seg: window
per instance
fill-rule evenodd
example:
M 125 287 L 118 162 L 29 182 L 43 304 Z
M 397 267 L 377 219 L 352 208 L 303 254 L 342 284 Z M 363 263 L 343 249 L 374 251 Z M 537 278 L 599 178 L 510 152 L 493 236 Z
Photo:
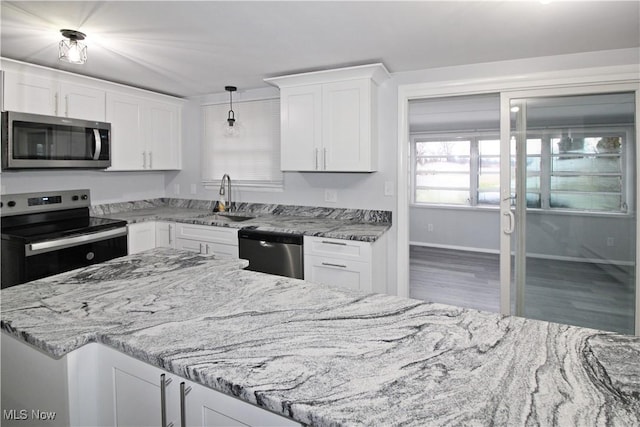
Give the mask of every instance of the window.
M 527 192 L 527 204 L 528 208 L 553 209 L 566 209 L 601 212 L 627 212 L 627 193 L 625 171 L 625 162 L 632 158 L 627 136 L 629 132 L 622 127 L 609 127 L 576 130 L 548 129 L 529 132 L 526 144 Z M 497 206 L 500 201 L 499 187 L 500 167 L 500 141 L 497 133 L 477 132 L 461 134 L 413 135 L 412 140 L 412 160 L 414 174 L 413 197 L 415 204 L 441 204 L 467 206 Z M 511 139 L 512 169 L 515 169 L 515 141 Z M 511 180 L 512 195 L 515 187 L 515 175 Z
M 278 99 L 263 100 L 234 103 L 234 111 L 239 131 L 238 135 L 230 136 L 226 134 L 228 104 L 202 106 L 204 130 L 202 154 L 203 183 L 218 186 L 222 177 L 226 173 L 231 176 L 234 186 L 269 188 L 281 188 L 283 179 L 280 169 L 280 108 Z

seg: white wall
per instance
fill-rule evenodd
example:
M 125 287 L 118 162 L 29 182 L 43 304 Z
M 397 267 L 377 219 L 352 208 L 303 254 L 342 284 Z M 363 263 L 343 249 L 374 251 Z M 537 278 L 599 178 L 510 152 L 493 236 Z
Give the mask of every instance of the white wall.
M 115 172 L 80 170 L 71 169 L 58 171 L 45 170 L 39 171 L 4 171 L 0 175 L 1 194 L 78 189 L 90 188 L 92 204 L 97 204 L 162 197 L 165 195 L 165 172 Z
M 394 83 L 390 82 L 380 86 L 379 96 L 380 100 L 379 123 L 379 170 L 374 173 L 338 173 L 316 172 L 310 173 L 284 172 L 284 191 L 251 191 L 233 187 L 233 201 L 245 202 L 366 209 L 392 211 L 395 207 L 395 198 L 391 196 L 384 196 L 385 181 L 395 182 L 396 131 L 395 126 L 397 97 Z M 201 161 L 207 161 L 200 158 L 203 125 L 200 105 L 220 103 L 228 103 L 228 93 L 191 98 L 185 107 L 183 123 L 183 169 L 175 173 L 168 173 L 166 191 L 168 196 L 175 197 L 211 200 L 218 197 L 217 189 L 205 189 L 201 183 Z M 234 98 L 234 102 L 239 102 L 280 96 L 277 88 L 238 91 Z M 337 203 L 326 202 L 324 198 L 325 189 L 337 190 Z M 195 185 L 195 193 L 191 192 L 192 185 Z

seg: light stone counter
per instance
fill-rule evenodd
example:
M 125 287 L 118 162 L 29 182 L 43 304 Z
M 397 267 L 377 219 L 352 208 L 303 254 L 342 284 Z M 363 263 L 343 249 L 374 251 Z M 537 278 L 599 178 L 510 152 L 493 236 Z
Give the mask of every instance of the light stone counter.
M 171 199 L 167 202 L 155 200 L 98 206 L 92 208 L 94 216 L 123 220 L 132 223 L 147 221 L 168 221 L 204 225 L 237 228 L 251 227 L 258 230 L 300 234 L 320 237 L 373 242 L 380 238 L 391 226 L 389 212 L 274 205 L 240 204 L 230 215 L 250 216 L 255 218 L 245 221 L 237 222 L 224 219 L 218 215 L 214 215 L 206 201 L 184 201 Z
M 439 426 L 445 425 L 556 426 L 640 426 L 640 338 L 606 332 L 500 315 L 384 295 L 362 293 L 242 270 L 244 261 L 226 261 L 169 249 L 157 249 L 2 290 L 2 330 L 55 356 L 60 356 L 94 340 L 184 377 L 290 417 L 302 423 L 321 426 Z

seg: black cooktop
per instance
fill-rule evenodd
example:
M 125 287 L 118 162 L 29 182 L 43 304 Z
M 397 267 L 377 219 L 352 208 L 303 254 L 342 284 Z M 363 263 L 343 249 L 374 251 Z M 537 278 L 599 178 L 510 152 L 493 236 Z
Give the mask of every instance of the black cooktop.
M 88 216 L 88 210 L 70 210 L 64 211 L 43 213 L 3 218 L 2 223 L 2 239 L 21 240 L 26 244 L 40 241 L 49 240 L 76 235 L 84 234 L 127 226 L 126 221 Z

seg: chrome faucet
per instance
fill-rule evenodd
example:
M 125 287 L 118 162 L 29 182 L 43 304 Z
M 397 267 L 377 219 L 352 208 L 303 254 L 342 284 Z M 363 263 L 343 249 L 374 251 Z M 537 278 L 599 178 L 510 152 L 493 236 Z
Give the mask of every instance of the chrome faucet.
M 225 173 L 222 178 L 219 193 L 220 196 L 227 196 L 225 201 L 223 197 L 219 198 L 223 201 L 223 209 L 218 208 L 221 210 L 230 211 L 232 207 L 231 200 L 231 180 L 229 175 Z M 227 186 L 225 190 L 225 181 L 226 179 Z

